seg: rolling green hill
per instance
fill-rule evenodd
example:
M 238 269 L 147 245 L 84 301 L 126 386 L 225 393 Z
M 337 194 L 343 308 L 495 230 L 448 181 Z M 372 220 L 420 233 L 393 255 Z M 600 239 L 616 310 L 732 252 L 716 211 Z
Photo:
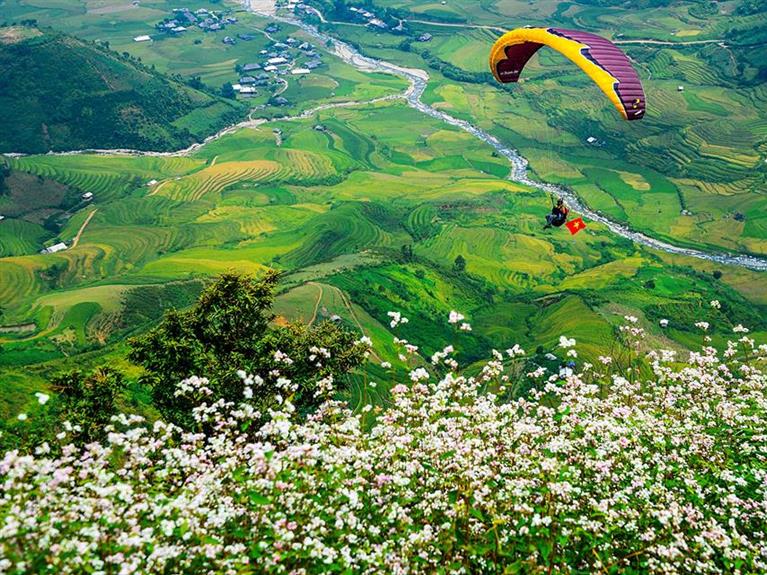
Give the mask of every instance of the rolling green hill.
M 244 106 L 188 87 L 144 66 L 137 60 L 116 53 L 99 44 L 89 43 L 61 33 L 21 27 L 0 27 L 0 69 L 4 78 L 0 85 L 0 107 L 3 111 L 3 129 L 0 135 L 0 151 L 32 153 L 89 148 L 124 148 L 148 150 L 172 150 L 188 146 L 234 121 L 243 114 Z

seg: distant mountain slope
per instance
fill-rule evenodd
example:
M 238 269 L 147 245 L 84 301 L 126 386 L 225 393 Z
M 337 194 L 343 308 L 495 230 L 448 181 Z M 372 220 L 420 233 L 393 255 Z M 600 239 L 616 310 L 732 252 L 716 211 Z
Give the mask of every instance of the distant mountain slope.
M 0 132 L 0 152 L 25 152 L 30 153 L 88 148 L 127 148 L 147 150 L 171 150 L 181 148 L 201 139 L 239 118 L 244 111 L 241 105 L 188 87 L 104 47 L 58 33 L 30 28 L 0 27 L 0 106 L 3 128 Z

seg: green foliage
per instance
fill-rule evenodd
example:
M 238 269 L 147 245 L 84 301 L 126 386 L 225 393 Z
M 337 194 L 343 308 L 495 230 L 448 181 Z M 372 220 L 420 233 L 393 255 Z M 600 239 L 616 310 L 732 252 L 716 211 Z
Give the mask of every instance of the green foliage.
M 108 367 L 101 367 L 86 376 L 80 371 L 74 371 L 58 376 L 52 380 L 52 387 L 58 394 L 57 399 L 59 420 L 68 421 L 75 427 L 75 437 L 83 443 L 100 440 L 105 437 L 105 427 L 118 412 L 118 403 L 125 389 L 125 381 L 122 374 Z
M 100 367 L 87 374 L 80 370 L 74 370 L 56 375 L 51 380 L 51 389 L 56 392 L 55 399 L 40 391 L 37 395 L 44 399 L 45 409 L 41 408 L 28 419 L 15 420 L 11 423 L 0 422 L 0 449 L 26 449 L 46 443 L 57 444 L 56 436 L 64 432 L 70 441 L 81 445 L 106 439 L 105 427 L 110 424 L 111 418 L 120 412 L 120 403 L 125 394 L 126 384 L 123 374 L 109 367 Z
M 459 272 L 464 272 L 466 268 L 466 260 L 464 256 L 459 254 L 454 260 L 453 267 L 454 271 Z
M 221 94 L 224 98 L 231 99 L 236 99 L 237 94 L 233 87 L 233 85 L 229 82 L 225 82 L 222 86 L 221 90 Z
M 160 325 L 145 335 L 131 341 L 130 358 L 146 369 L 141 381 L 152 387 L 154 403 L 168 420 L 184 426 L 193 426 L 191 411 L 199 398 L 177 395 L 177 384 L 192 375 L 207 378 L 214 397 L 210 400 L 240 398 L 245 384 L 238 372 L 242 370 L 263 380 L 254 390 L 253 404 L 262 409 L 274 403 L 276 394 L 287 392 L 279 378 L 288 378 L 295 387 L 294 402 L 300 410 L 309 410 L 321 400 L 317 387 L 318 379 L 339 376 L 360 365 L 364 357 L 365 346 L 356 343 L 354 334 L 328 322 L 312 327 L 296 324 L 281 326 L 270 325 L 274 317 L 271 310 L 279 274 L 270 271 L 259 279 L 236 273 L 225 273 L 204 290 L 195 306 L 184 312 L 172 311 L 167 313 Z
M 0 67 L 3 71 L 3 81 L 0 85 L 0 106 L 4 111 L 4 128 L 0 134 L 0 151 L 32 153 L 87 148 L 124 148 L 166 150 L 182 148 L 208 134 L 193 128 L 180 128 L 173 124 L 198 109 L 220 106 L 223 101 L 170 79 L 132 59 L 129 55 L 119 55 L 102 45 L 89 43 L 59 33 L 48 32 L 16 42 L 0 44 Z M 242 106 L 228 103 L 219 109 L 213 125 L 220 127 L 231 123 L 241 115 Z

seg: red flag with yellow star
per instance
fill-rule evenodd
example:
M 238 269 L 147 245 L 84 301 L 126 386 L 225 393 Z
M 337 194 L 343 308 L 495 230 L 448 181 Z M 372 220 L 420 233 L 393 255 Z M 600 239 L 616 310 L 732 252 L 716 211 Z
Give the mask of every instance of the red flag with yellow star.
M 586 227 L 586 225 L 582 218 L 580 217 L 570 221 L 565 224 L 569 230 L 572 235 L 575 235 Z

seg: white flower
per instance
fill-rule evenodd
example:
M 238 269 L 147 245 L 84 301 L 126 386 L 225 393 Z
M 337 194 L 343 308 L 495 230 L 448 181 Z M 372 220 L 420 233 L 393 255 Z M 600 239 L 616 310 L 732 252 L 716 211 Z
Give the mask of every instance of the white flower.
M 388 317 L 392 318 L 390 322 L 390 327 L 392 328 L 396 327 L 401 324 L 406 324 L 409 322 L 408 318 L 402 316 L 400 312 L 390 311 L 387 313 Z
M 638 318 L 634 316 L 629 315 L 625 315 L 627 316 L 624 316 L 624 319 L 630 323 L 635 324 L 638 322 Z
M 380 366 L 384 369 L 390 369 L 392 366 L 391 362 L 385 361 L 380 364 Z
M 528 373 L 527 376 L 535 379 L 539 378 L 543 376 L 547 370 L 545 367 L 538 367 L 535 371 L 531 372 Z
M 703 331 L 707 331 L 711 325 L 707 322 L 702 321 L 700 322 L 695 323 L 695 326 L 703 330 Z
M 668 327 L 669 323 L 669 320 L 664 318 L 659 321 L 659 323 L 662 328 L 664 328 Z
M 37 397 L 39 405 L 44 405 L 49 401 L 50 397 L 50 396 L 44 393 L 40 392 L 36 392 L 35 395 Z
M 721 309 L 721 305 L 719 300 L 713 300 L 710 302 L 710 306 L 713 308 L 717 309 Z
M 512 358 L 525 355 L 525 351 L 518 345 L 520 344 L 516 344 L 511 348 L 506 350 L 507 355 Z
M 465 319 L 464 315 L 454 310 L 450 312 L 449 316 L 448 323 L 452 324 L 456 324 L 460 322 Z
M 468 332 L 472 331 L 472 326 L 468 323 L 465 322 L 461 324 L 460 329 L 462 331 Z
M 359 339 L 358 343 L 368 346 L 368 347 L 372 347 L 373 345 L 372 339 L 368 336 L 364 336 Z
M 566 348 L 574 347 L 576 344 L 576 340 L 574 339 L 570 339 L 565 336 L 560 336 L 559 341 L 559 347 Z
M 733 332 L 736 333 L 749 333 L 749 329 L 740 324 L 739 324 L 733 328 Z
M 25 421 L 28 419 L 28 415 L 25 413 L 19 413 L 17 417 L 18 420 L 21 421 Z
M 279 350 L 274 352 L 274 360 L 279 363 L 282 363 L 286 365 L 290 365 L 293 364 L 293 360 L 285 353 Z
M 428 379 L 430 376 L 428 372 L 423 368 L 418 368 L 412 371 L 411 371 L 409 375 L 411 380 L 415 382 Z

